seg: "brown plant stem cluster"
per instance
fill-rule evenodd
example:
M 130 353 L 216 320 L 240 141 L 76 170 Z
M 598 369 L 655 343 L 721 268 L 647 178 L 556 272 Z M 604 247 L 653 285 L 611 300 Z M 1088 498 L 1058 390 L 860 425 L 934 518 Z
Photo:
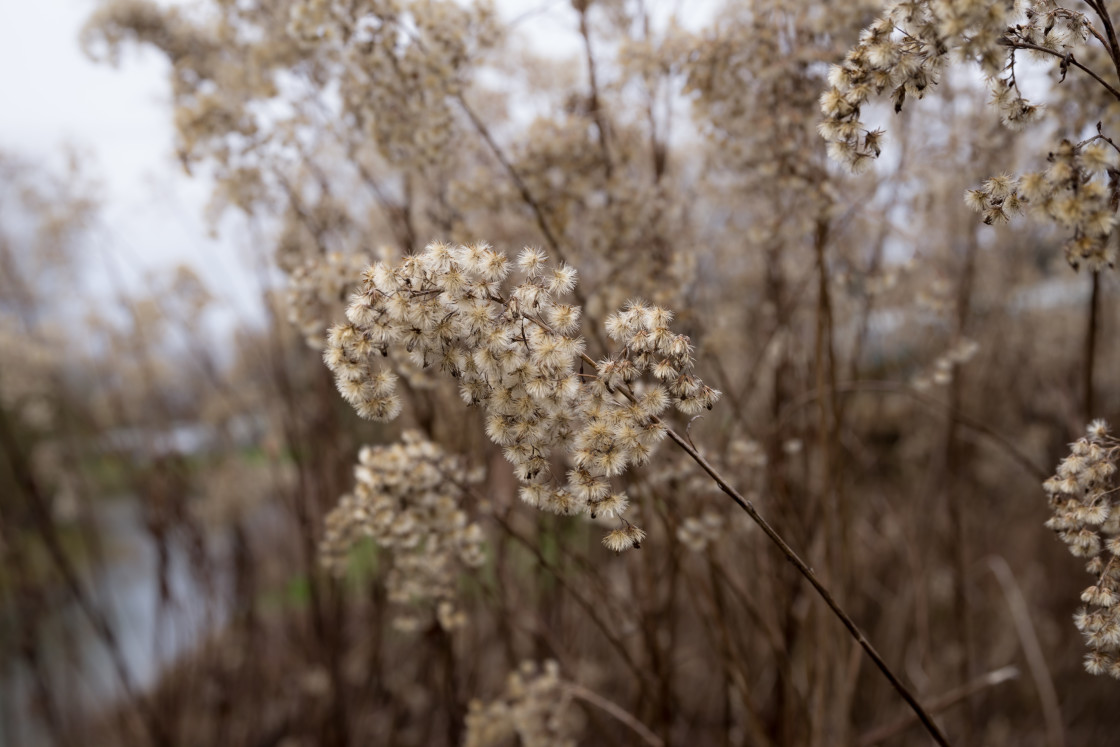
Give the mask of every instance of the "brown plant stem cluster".
M 270 247 L 288 294 L 269 294 L 271 328 L 238 333 L 236 365 L 215 397 L 164 376 L 189 367 L 165 346 L 176 330 L 149 320 L 174 294 L 155 291 L 101 359 L 111 398 L 81 377 L 42 427 L 61 463 L 88 461 L 51 434 L 92 398 L 138 441 L 200 417 L 229 431 L 221 457 L 183 460 L 192 510 L 134 491 L 159 536 L 172 537 L 205 512 L 207 535 L 230 535 L 233 553 L 217 548 L 208 570 L 236 580 L 230 608 L 219 599 L 214 669 L 191 654 L 152 699 L 153 743 L 460 745 L 472 741 L 566 743 L 581 735 L 564 727 L 570 695 L 590 706 L 570 677 L 593 683 L 648 729 L 645 744 L 859 744 L 919 740 L 896 697 L 901 694 L 935 741 L 969 744 L 1037 743 L 1045 713 L 1047 745 L 1107 742 L 1116 721 L 1098 693 L 1108 682 L 1081 673 L 1082 641 L 1046 631 L 1032 656 L 1030 628 L 1061 602 L 1060 567 L 1030 552 L 1042 519 L 988 497 L 1038 488 L 1055 431 L 1113 403 L 1113 388 L 1092 375 L 1116 369 L 1118 350 L 1093 343 L 1115 313 L 1109 277 L 1095 271 L 1084 367 L 1069 356 L 1072 282 L 1054 282 L 1047 234 L 1022 224 L 999 231 L 969 216 L 960 193 L 993 225 L 1022 210 L 1059 226 L 1071 258 L 1095 270 L 1111 262 L 1115 124 L 1114 32 L 1101 1 L 730 0 L 710 16 L 639 0 L 551 3 L 539 13 L 467 0 L 196 0 L 104 0 L 85 37 L 91 51 L 152 46 L 168 66 L 181 161 L 214 177 L 214 207 Z M 1004 553 L 1026 600 L 1017 607 L 978 591 L 976 551 Z M 22 553 L 18 528 L 29 525 L 18 490 L 0 501 L 0 578 Z M 345 413 L 330 376 L 295 338 L 326 348 L 329 324 L 341 320 L 325 352 L 339 389 L 361 415 L 417 429 L 396 446 L 370 446 L 398 431 Z M 17 633 L 0 653 L 56 649 L 16 588 Z M 595 743 L 633 744 L 640 730 L 589 709 Z M 704 379 L 726 394 L 717 413 L 688 424 L 716 398 L 695 377 L 690 344 L 703 351 Z M 256 606 L 262 591 L 299 580 L 299 604 Z M 1009 664 L 1028 664 L 1035 686 L 996 686 Z M 171 422 L 138 390 L 157 371 L 146 391 L 184 403 Z M 871 174 L 853 175 L 829 162 L 828 149 L 858 171 L 889 146 L 893 153 Z M 549 656 L 564 666 L 521 671 L 515 689 L 502 695 L 505 673 Z M 64 339 L 46 369 L 68 379 L 76 361 Z M 571 58 L 535 41 L 538 30 L 576 44 Z M 891 684 L 853 658 L 845 634 L 855 638 Z M 885 146 L 877 115 L 906 108 Z M 518 255 L 467 243 L 480 235 L 503 247 L 541 246 Z M 1065 389 L 1085 371 L 1083 416 Z M 487 464 L 486 482 L 474 488 L 466 464 Z M 269 440 L 243 449 L 234 425 Z M 1 396 L 23 348 L 0 367 Z M 657 549 L 608 558 L 598 538 L 611 547 Z M 38 396 L 21 401 L 17 419 L 40 411 Z M 1056 693 L 1079 710 L 1064 726 Z M 80 737 L 69 742 L 142 743 L 141 739 Z M 0 287 L 10 288 L 11 265 L 0 263 Z M 322 510 L 349 489 L 323 527 Z M 100 444 L 100 433 L 87 432 L 74 445 Z M 471 697 L 501 701 L 470 709 Z

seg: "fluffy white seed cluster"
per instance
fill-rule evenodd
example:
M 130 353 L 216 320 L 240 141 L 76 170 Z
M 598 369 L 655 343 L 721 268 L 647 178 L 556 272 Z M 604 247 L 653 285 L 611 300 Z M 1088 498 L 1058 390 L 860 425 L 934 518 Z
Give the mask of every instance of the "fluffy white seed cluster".
M 1107 673 L 1120 680 L 1120 596 L 1120 507 L 1116 504 L 1114 480 L 1120 441 L 1111 435 L 1105 422 L 1097 419 L 1088 428 L 1087 435 L 1071 445 L 1071 452 L 1060 464 L 1055 474 L 1043 484 L 1054 515 L 1045 523 L 1068 545 L 1072 555 L 1088 559 L 1086 570 L 1098 580 L 1083 592 L 1081 598 L 1086 605 L 1074 615 L 1075 624 L 1082 633 L 1089 649 L 1084 662 L 1088 672 L 1095 674 Z
M 576 271 L 567 265 L 551 266 L 543 252 L 527 247 L 515 262 L 485 244 L 451 246 L 434 242 L 393 267 L 380 262 L 364 270 L 361 283 L 347 311 L 348 323 L 331 328 L 325 357 L 341 392 L 363 417 L 387 421 L 400 412 L 393 371 L 380 367 L 382 358 L 408 356 L 418 367 L 436 367 L 457 378 L 465 403 L 486 408 L 486 433 L 503 451 L 522 484 L 520 498 L 533 506 L 560 514 L 618 517 L 620 525 L 603 540 L 614 551 L 638 546 L 645 534 L 626 520 L 627 496 L 612 489 L 611 479 L 632 465 L 645 463 L 667 431 L 658 416 L 672 404 L 688 415 L 709 409 L 720 395 L 695 376 L 690 338 L 670 331 L 671 312 L 635 301 L 607 319 L 607 331 L 621 348 L 597 363 L 584 355 L 584 340 L 579 335 L 580 309 L 561 300 L 575 288 Z M 568 471 L 562 482 L 553 472 L 556 450 L 568 453 Z M 518 282 L 508 280 L 516 263 Z
M 1076 45 L 1087 40 L 1092 24 L 1083 13 L 1063 7 L 1050 0 L 1035 0 L 1028 2 L 1018 2 L 1022 7 L 1022 16 L 1013 23 L 1007 23 L 1002 35 L 1002 43 L 1009 52 L 1002 52 L 1008 62 L 999 74 L 989 71 L 989 86 L 992 96 L 991 102 L 1000 114 L 1002 124 L 1012 131 L 1019 131 L 1042 116 L 1044 109 L 1024 99 L 1015 77 L 1016 54 L 1024 50 L 1032 58 L 1042 62 L 1052 63 L 1058 60 L 1062 78 L 1066 75 Z
M 542 667 L 534 662 L 523 662 L 518 670 L 510 673 L 505 692 L 501 698 L 486 704 L 476 700 L 471 702 L 466 719 L 466 734 L 464 743 L 466 747 L 488 747 L 507 744 L 513 738 L 526 747 L 574 747 L 583 725 L 580 711 L 572 704 L 572 696 L 559 675 L 559 665 L 550 659 Z
M 408 606 L 409 611 L 395 618 L 397 628 L 413 630 L 426 622 L 422 611 L 434 612 L 443 629 L 453 629 L 466 623 L 465 615 L 455 604 L 457 579 L 461 570 L 480 566 L 484 560 L 482 529 L 460 508 L 463 487 L 481 480 L 481 475 L 468 473 L 461 458 L 447 454 L 417 431 L 407 431 L 399 444 L 362 448 L 355 470 L 356 485 L 327 516 L 325 534 L 320 547 L 322 563 L 337 574 L 345 570 L 348 551 L 362 538 L 371 538 L 388 556 L 390 565 L 386 583 L 390 601 Z
M 1027 206 L 1073 233 L 1064 246 L 1066 260 L 1076 269 L 1083 265 L 1094 271 L 1115 265 L 1116 249 L 1110 239 L 1115 220 L 1113 175 L 1120 164 L 1115 148 L 1098 136 L 1078 145 L 1064 139 L 1055 151 L 1048 155 L 1048 167 L 1044 170 L 1015 177 L 1005 175 L 991 178 L 978 188 L 966 191 L 966 204 L 983 215 L 985 223 L 1004 222 Z
M 882 131 L 868 130 L 860 118 L 861 110 L 872 98 L 888 95 L 898 112 L 907 98 L 922 98 L 928 89 L 937 83 L 950 59 L 950 53 L 978 62 L 996 92 L 1010 88 L 1001 94 L 1008 107 L 1018 106 L 1020 112 L 1013 118 L 1026 121 L 1038 113 L 1020 98 L 1014 82 L 998 78 L 1006 67 L 1010 51 L 1002 42 L 1018 5 L 1012 0 L 981 2 L 977 0 L 901 0 L 891 4 L 886 13 L 864 30 L 857 45 L 848 54 L 843 63 L 832 67 L 828 77 L 830 88 L 819 98 L 824 118 L 818 129 L 828 143 L 830 157 L 855 170 L 865 168 L 880 152 Z

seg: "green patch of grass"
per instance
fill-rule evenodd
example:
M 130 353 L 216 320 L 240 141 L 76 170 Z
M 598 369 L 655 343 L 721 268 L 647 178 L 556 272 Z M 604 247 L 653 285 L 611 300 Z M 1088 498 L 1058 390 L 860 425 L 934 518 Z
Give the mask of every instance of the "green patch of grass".
M 305 609 L 310 601 L 310 584 L 306 574 L 298 573 L 290 577 L 278 587 L 262 592 L 259 599 L 262 608 L 273 610 L 296 610 Z

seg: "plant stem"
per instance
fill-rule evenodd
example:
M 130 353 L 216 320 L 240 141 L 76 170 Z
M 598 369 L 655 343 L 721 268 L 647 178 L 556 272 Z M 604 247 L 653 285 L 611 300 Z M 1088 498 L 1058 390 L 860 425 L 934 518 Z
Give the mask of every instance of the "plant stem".
M 1099 271 L 1094 270 L 1092 274 L 1092 282 L 1086 333 L 1084 344 L 1083 383 L 1083 418 L 1086 423 L 1093 419 L 1095 410 L 1093 377 L 1097 348 L 1097 335 L 1099 324 L 1100 292 L 1100 276 Z
M 574 697 L 597 707 L 628 727 L 646 743 L 654 747 L 663 747 L 664 741 L 632 715 L 613 702 L 606 699 L 594 692 L 575 683 L 566 682 L 563 687 Z
M 931 701 L 931 709 L 938 711 L 944 710 L 977 693 L 1017 677 L 1019 671 L 1011 665 L 987 673 Z M 859 738 L 856 743 L 857 747 L 870 747 L 898 734 L 912 724 L 913 716 L 911 715 L 874 730 Z
M 909 705 L 930 734 L 938 744 L 947 747 L 948 741 L 932 718 L 887 665 L 855 622 L 839 604 L 828 589 L 820 581 L 812 569 L 790 546 L 785 540 L 758 512 L 750 501 L 741 494 L 682 436 L 655 417 L 654 421 L 665 425 L 668 437 L 687 453 L 716 483 L 720 489 L 735 501 L 779 548 L 786 557 L 809 582 L 847 629 L 856 642 L 861 646 L 899 694 Z M 581 354 L 581 358 L 594 369 L 598 365 L 585 354 Z M 528 315 L 527 318 L 546 329 L 550 329 L 544 322 Z M 621 393 L 633 402 L 635 395 L 623 388 Z
M 1097 73 L 1077 60 L 1071 55 L 1068 59 L 1069 64 L 1085 72 L 1109 92 L 1115 99 L 1120 100 L 1120 91 L 1106 81 Z M 1008 46 L 1017 49 L 1026 49 L 1066 59 L 1060 52 L 1028 42 L 1020 38 L 1012 38 L 1006 42 Z
M 950 743 L 929 714 L 888 666 L 858 626 L 839 604 L 828 590 L 818 579 L 814 572 L 788 544 L 780 534 L 760 515 L 751 502 L 743 496 L 684 438 L 671 428 L 667 428 L 667 435 L 695 461 L 715 481 L 722 491 L 731 497 L 752 519 L 812 586 L 888 680 L 892 686 L 907 703 L 936 742 L 944 747 Z

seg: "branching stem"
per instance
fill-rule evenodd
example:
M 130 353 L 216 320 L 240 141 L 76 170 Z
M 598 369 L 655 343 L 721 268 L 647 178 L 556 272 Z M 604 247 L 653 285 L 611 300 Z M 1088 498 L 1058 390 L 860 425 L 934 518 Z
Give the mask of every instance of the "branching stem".
M 1083 71 L 1095 80 L 1102 86 L 1115 98 L 1120 102 L 1120 91 L 1103 79 L 1097 72 L 1081 63 L 1071 55 L 1067 56 L 1055 50 L 1038 45 L 1017 37 L 1012 37 L 1007 40 L 1008 46 L 1017 49 L 1026 49 L 1052 55 L 1068 61 L 1069 64 Z

